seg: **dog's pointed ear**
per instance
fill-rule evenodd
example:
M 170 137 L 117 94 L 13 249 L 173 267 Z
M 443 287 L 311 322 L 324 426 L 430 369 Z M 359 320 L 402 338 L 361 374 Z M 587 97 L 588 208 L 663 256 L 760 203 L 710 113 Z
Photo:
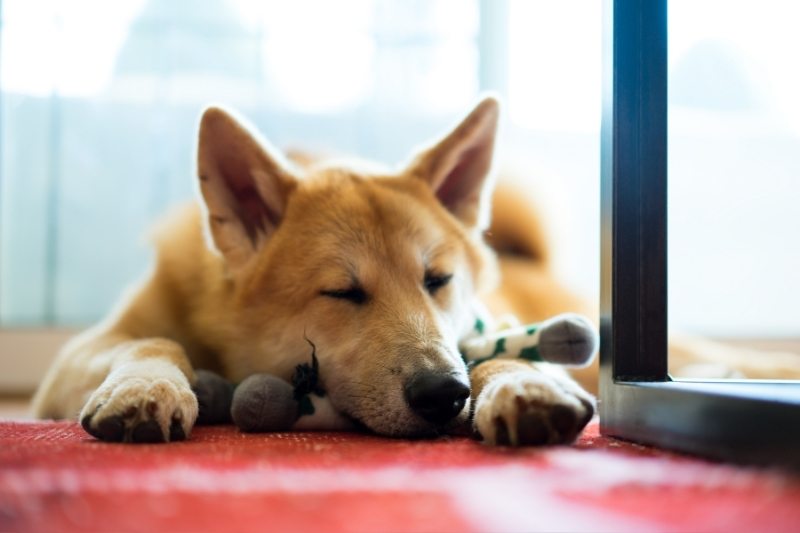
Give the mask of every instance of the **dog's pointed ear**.
M 224 257 L 230 269 L 235 271 L 247 263 L 254 253 L 279 225 L 284 213 L 289 196 L 296 186 L 296 180 L 282 158 L 238 119 L 225 110 L 211 106 L 203 113 L 200 123 L 198 149 L 198 173 L 200 189 L 207 211 L 207 228 L 214 246 Z
M 419 154 L 412 164 L 411 172 L 429 183 L 441 203 L 454 215 L 469 227 L 478 226 L 482 228 L 488 224 L 488 208 L 491 185 L 489 177 L 492 163 L 499 113 L 499 103 L 495 97 L 485 97 L 473 110 L 454 130 L 432 147 Z

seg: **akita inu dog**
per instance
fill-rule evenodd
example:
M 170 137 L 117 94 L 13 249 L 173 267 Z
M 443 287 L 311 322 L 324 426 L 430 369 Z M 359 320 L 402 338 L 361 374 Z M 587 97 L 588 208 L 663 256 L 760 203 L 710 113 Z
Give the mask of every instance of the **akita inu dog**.
M 572 442 L 594 413 L 595 399 L 559 368 L 514 360 L 487 361 L 469 375 L 456 344 L 473 326 L 480 300 L 499 311 L 524 309 L 524 320 L 540 320 L 563 311 L 584 311 L 580 302 L 559 286 L 547 268 L 547 255 L 535 215 L 508 192 L 499 191 L 494 200 L 504 206 L 495 219 L 492 244 L 503 253 L 500 263 L 484 240 L 492 194 L 491 166 L 498 116 L 498 101 L 488 96 L 446 137 L 419 153 L 402 171 L 332 163 L 301 166 L 286 160 L 234 115 L 213 106 L 204 112 L 199 127 L 198 180 L 202 201 L 173 213 L 156 231 L 157 259 L 149 278 L 106 320 L 71 341 L 59 355 L 33 399 L 37 416 L 57 418 L 79 416 L 85 429 L 100 440 L 144 442 L 179 440 L 188 437 L 199 411 L 192 389 L 196 368 L 214 369 L 235 382 L 260 371 L 288 379 L 296 365 L 309 361 L 309 338 L 315 345 L 323 384 L 335 409 L 381 435 L 416 436 L 446 432 L 468 422 L 472 410 L 475 429 L 490 443 L 535 444 Z M 497 286 L 499 270 L 505 281 Z

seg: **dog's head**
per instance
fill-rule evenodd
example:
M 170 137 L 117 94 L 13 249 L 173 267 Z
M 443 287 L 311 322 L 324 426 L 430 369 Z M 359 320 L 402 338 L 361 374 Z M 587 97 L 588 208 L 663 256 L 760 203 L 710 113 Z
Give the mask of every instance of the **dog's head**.
M 494 259 L 481 238 L 488 218 L 489 177 L 498 113 L 497 101 L 487 97 L 453 131 L 431 147 L 422 151 L 401 172 L 362 170 L 340 164 L 312 165 L 301 170 L 285 160 L 240 121 L 219 108 L 209 108 L 203 115 L 200 128 L 198 167 L 210 246 L 218 252 L 227 270 L 232 313 L 225 320 L 230 346 L 227 356 L 237 367 L 234 373 L 272 372 L 287 378 L 296 364 L 310 361 L 309 339 L 316 345 L 322 382 L 335 407 L 378 433 L 393 435 L 426 435 L 465 421 L 469 410 L 469 382 L 456 342 L 474 325 L 474 297 L 494 281 Z

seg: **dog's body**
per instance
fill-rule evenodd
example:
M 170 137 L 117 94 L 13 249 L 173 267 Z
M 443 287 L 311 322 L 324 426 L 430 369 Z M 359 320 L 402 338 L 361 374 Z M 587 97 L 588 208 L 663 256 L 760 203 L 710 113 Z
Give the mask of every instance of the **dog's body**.
M 595 412 L 592 392 L 597 382 L 597 365 L 572 373 L 584 389 L 558 367 L 511 360 L 487 361 L 468 374 L 457 348 L 458 340 L 472 329 L 478 311 L 485 303 L 495 315 L 510 312 L 529 323 L 566 311 L 596 314 L 558 282 L 550 266 L 549 250 L 539 219 L 522 192 L 500 187 L 493 196 L 489 175 L 498 112 L 496 100 L 484 99 L 458 127 L 399 172 L 334 164 L 295 166 L 285 161 L 231 115 L 215 107 L 206 111 L 200 123 L 198 174 L 203 203 L 176 210 L 156 231 L 157 260 L 147 280 L 105 321 L 71 341 L 59 355 L 33 400 L 38 417 L 65 418 L 79 415 L 85 430 L 103 440 L 147 442 L 184 439 L 198 416 L 198 401 L 192 390 L 196 368 L 216 370 L 235 382 L 260 371 L 288 379 L 296 365 L 309 361 L 309 340 L 316 346 L 321 379 L 335 409 L 381 434 L 403 436 L 434 434 L 464 425 L 474 409 L 474 428 L 490 443 L 529 444 L 563 443 L 573 440 Z M 488 237 L 494 251 L 483 241 L 492 197 L 494 215 Z M 688 364 L 697 359 L 696 350 L 684 342 L 682 351 Z
M 402 172 L 363 170 L 332 164 L 300 169 L 284 161 L 230 114 L 212 107 L 201 120 L 197 172 L 204 202 L 175 212 L 156 231 L 157 261 L 149 277 L 115 314 L 67 344 L 34 397 L 34 412 L 41 417 L 65 418 L 78 415 L 88 432 L 107 441 L 176 441 L 188 436 L 199 410 L 192 388 L 195 367 L 216 370 L 235 382 L 260 371 L 288 379 L 295 365 L 309 361 L 309 339 L 317 346 L 321 378 L 333 404 L 339 411 L 379 433 L 400 436 L 424 435 L 450 430 L 467 422 L 473 401 L 476 428 L 487 441 L 526 444 L 572 441 L 594 413 L 594 400 L 559 369 L 517 361 L 487 362 L 478 367 L 470 378 L 457 350 L 457 341 L 473 327 L 481 295 L 497 310 L 516 310 L 518 297 L 535 299 L 539 308 L 521 307 L 525 320 L 543 319 L 560 311 L 575 310 L 576 300 L 559 288 L 547 270 L 546 254 L 534 226 L 495 231 L 498 248 L 511 250 L 520 258 L 501 261 L 500 270 L 512 281 L 515 269 L 532 267 L 537 294 L 517 294 L 513 282 L 496 289 L 497 261 L 483 239 L 491 192 L 489 173 L 498 113 L 496 100 L 485 99 L 450 135 L 423 152 Z M 509 224 L 507 217 L 497 216 L 498 225 Z

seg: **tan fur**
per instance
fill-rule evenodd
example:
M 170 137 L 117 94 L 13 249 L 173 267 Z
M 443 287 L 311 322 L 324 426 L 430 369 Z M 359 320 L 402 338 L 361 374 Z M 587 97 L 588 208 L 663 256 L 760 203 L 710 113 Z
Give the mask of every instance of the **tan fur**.
M 187 436 L 198 410 L 190 388 L 194 378 L 192 366 L 217 369 L 234 382 L 261 371 L 289 379 L 295 366 L 310 359 L 309 339 L 316 345 L 325 386 L 335 407 L 379 432 L 398 436 L 431 430 L 410 412 L 403 397 L 403 381 L 421 369 L 467 375 L 455 343 L 474 323 L 471 306 L 475 293 L 485 292 L 495 281 L 494 258 L 482 240 L 479 221 L 486 209 L 484 189 L 497 119 L 497 102 L 488 98 L 447 137 L 415 158 L 405 170 L 385 175 L 369 175 L 341 166 L 315 166 L 301 171 L 280 158 L 240 120 L 217 108 L 207 110 L 201 122 L 197 172 L 204 203 L 175 211 L 156 231 L 157 261 L 150 276 L 116 314 L 63 349 L 34 399 L 37 416 L 82 418 L 89 429 L 100 433 L 102 420 L 129 414 L 126 438 L 144 410 L 159 409 L 158 423 L 164 434 L 178 420 Z M 369 308 L 321 295 L 321 291 L 346 289 L 356 282 L 369 296 Z M 149 376 L 149 380 L 166 380 L 175 396 L 165 402 L 143 377 L 149 365 L 173 367 L 174 372 Z M 452 274 L 453 281 L 432 295 L 421 286 L 427 271 Z M 466 407 L 458 418 L 463 422 L 469 413 Z
M 497 314 L 512 312 L 528 323 L 567 311 L 596 314 L 558 282 L 552 269 L 545 231 L 522 191 L 500 187 L 494 196 L 494 220 L 487 236 L 499 253 L 499 263 L 484 241 L 492 187 L 490 168 L 498 113 L 497 101 L 488 97 L 454 130 L 398 171 L 341 163 L 320 164 L 303 155 L 297 167 L 278 154 L 242 120 L 219 108 L 209 108 L 201 120 L 198 150 L 198 182 L 203 201 L 174 210 L 153 233 L 158 256 L 149 275 L 109 318 L 64 346 L 32 402 L 38 417 L 67 418 L 79 416 L 88 432 L 107 440 L 137 440 L 137 431 L 155 422 L 164 440 L 188 436 L 199 410 L 192 388 L 195 367 L 216 370 L 235 382 L 260 371 L 288 379 L 296 365 L 310 361 L 310 340 L 316 347 L 323 383 L 335 408 L 383 435 L 420 435 L 442 430 L 414 415 L 403 395 L 403 385 L 420 370 L 467 377 L 456 343 L 473 325 L 478 297 Z M 531 445 L 572 441 L 594 412 L 594 400 L 559 368 L 513 361 L 491 361 L 479 366 L 472 376 L 475 429 L 489 442 Z M 449 283 L 432 293 L 423 284 L 430 273 L 453 274 Z M 585 389 L 596 390 L 596 366 L 574 373 Z M 363 291 L 364 303 L 355 303 L 339 294 L 355 287 Z M 468 403 L 449 427 L 466 421 L 470 410 Z

